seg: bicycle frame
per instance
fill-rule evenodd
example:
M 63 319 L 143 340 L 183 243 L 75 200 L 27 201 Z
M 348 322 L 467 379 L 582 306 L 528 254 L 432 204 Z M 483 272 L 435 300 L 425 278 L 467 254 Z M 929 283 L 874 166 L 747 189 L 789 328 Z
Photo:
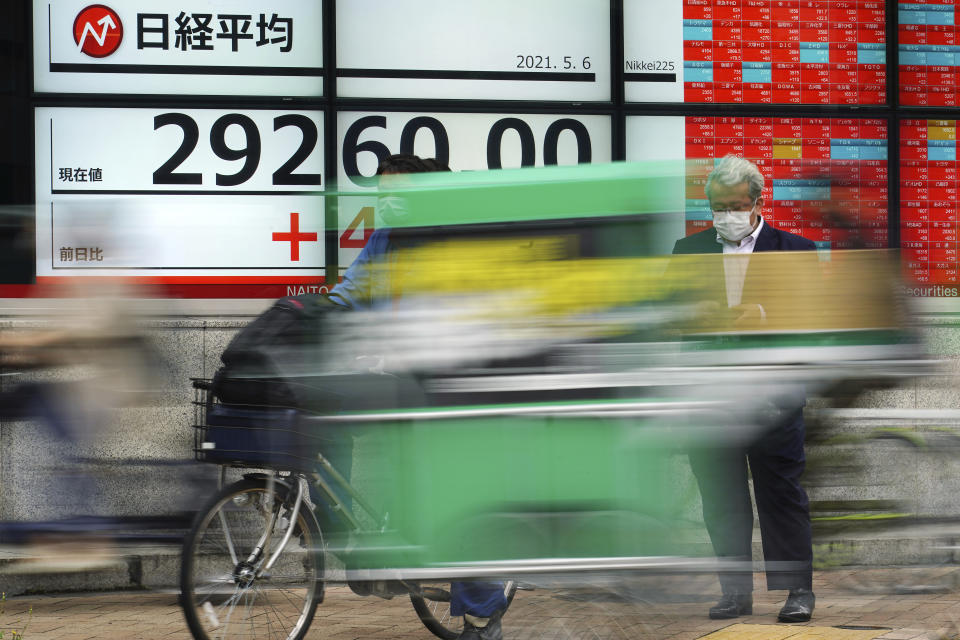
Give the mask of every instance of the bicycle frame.
M 372 520 L 380 524 L 380 532 L 385 531 L 388 524 L 389 514 L 381 515 L 322 454 L 317 454 L 317 462 L 321 469 L 331 476 L 334 482 L 352 498 Z M 354 532 L 359 533 L 363 530 L 359 521 L 351 512 L 328 481 L 319 472 L 315 471 L 311 473 L 315 486 L 322 490 L 329 500 L 329 506 L 333 512 L 352 528 Z
M 332 484 L 317 470 L 309 473 L 312 484 L 323 492 L 330 508 L 344 523 L 349 525 L 352 533 L 361 533 L 365 531 L 360 521 L 348 508 L 338 494 L 338 489 L 350 496 L 370 519 L 378 523 L 377 532 L 385 532 L 389 521 L 389 514 L 381 515 L 366 499 L 322 454 L 318 454 L 318 466 L 333 480 Z M 278 521 L 278 511 L 271 508 L 269 517 L 260 538 L 245 560 L 245 563 L 252 565 L 261 559 Z M 290 522 L 296 522 L 303 504 L 308 504 L 308 480 L 305 474 L 299 473 L 292 476 L 296 478 L 296 492 L 293 505 L 285 518 Z M 293 527 L 288 526 L 280 543 L 255 573 L 258 578 L 271 569 L 286 547 L 292 537 Z M 273 485 L 283 472 L 277 471 L 266 476 L 268 495 L 274 495 Z M 240 560 L 232 546 L 228 541 L 230 555 L 233 562 L 239 564 Z M 220 465 L 220 487 L 225 484 L 226 465 Z

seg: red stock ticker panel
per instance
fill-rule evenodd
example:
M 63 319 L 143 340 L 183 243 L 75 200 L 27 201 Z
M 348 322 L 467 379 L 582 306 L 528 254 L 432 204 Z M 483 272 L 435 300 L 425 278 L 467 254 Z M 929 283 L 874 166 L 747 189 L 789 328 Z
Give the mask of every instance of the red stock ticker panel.
M 960 282 L 960 256 L 958 252 L 958 212 L 957 196 L 960 185 L 960 169 L 958 165 L 956 147 L 957 120 L 911 119 L 900 122 L 900 229 L 902 256 L 908 275 L 917 282 L 931 285 L 954 284 Z
M 684 103 L 737 103 L 861 105 L 886 103 L 885 1 L 875 0 L 683 0 L 683 63 Z
M 902 106 L 958 107 L 958 91 L 960 87 L 960 36 L 957 25 L 960 25 L 960 12 L 954 0 L 906 0 L 898 4 L 899 101 Z
M 704 192 L 706 177 L 717 159 L 729 153 L 742 156 L 756 163 L 765 177 L 763 212 L 765 219 L 779 228 L 812 239 L 821 248 L 886 247 L 887 243 L 888 196 L 887 125 L 885 120 L 852 118 L 700 117 L 685 117 L 685 156 L 688 161 L 686 204 L 687 234 L 694 233 L 712 226 L 712 216 Z

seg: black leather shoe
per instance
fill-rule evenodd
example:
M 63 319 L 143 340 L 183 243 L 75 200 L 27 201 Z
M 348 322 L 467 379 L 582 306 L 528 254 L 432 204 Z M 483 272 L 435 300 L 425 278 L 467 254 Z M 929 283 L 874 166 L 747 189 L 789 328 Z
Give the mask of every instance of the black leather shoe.
M 710 619 L 730 619 L 738 617 L 742 615 L 748 615 L 752 614 L 752 594 L 725 594 L 715 606 L 710 608 L 709 613 Z
M 811 590 L 805 589 L 791 589 L 788 597 L 784 606 L 779 613 L 778 617 L 778 621 L 783 622 L 806 622 L 810 620 L 815 606 L 815 595 Z

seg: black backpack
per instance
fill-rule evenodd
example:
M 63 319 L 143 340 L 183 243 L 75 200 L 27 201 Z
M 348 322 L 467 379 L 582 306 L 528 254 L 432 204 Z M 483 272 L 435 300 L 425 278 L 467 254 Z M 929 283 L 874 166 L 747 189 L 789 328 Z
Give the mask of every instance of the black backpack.
M 320 411 L 331 408 L 337 400 L 311 382 L 323 355 L 323 344 L 325 335 L 331 325 L 330 317 L 346 310 L 321 294 L 282 298 L 233 337 L 221 356 L 223 365 L 215 374 L 211 389 L 214 395 L 224 404 L 273 407 L 286 407 Z

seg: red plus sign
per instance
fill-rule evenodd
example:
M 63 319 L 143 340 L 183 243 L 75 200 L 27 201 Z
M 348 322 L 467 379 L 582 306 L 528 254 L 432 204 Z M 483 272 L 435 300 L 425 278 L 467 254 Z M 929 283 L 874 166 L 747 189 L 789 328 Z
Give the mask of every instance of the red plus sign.
M 299 230 L 299 213 L 295 212 L 290 212 L 290 232 L 274 232 L 272 235 L 272 241 L 286 241 L 291 243 L 291 261 L 299 261 L 299 242 L 315 241 L 319 238 L 316 232 L 307 232 L 301 233 Z

